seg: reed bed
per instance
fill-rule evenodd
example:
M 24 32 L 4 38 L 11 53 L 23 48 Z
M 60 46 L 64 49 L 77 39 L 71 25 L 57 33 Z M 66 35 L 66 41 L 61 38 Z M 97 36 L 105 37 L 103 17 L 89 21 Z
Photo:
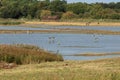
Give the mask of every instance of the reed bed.
M 0 25 L 19 25 L 24 23 L 24 21 L 15 19 L 0 19 Z
M 19 64 L 29 64 L 38 63 L 50 61 L 63 61 L 63 60 L 62 56 L 57 54 L 51 53 L 39 48 L 40 47 L 38 47 L 31 45 L 18 44 L 12 45 L 8 45 L 2 44 L 4 45 L 0 45 L 0 62 L 14 63 Z
M 15 22 L 9 21 L 4 22 L 0 21 L 0 25 L 18 25 L 23 23 L 25 22 L 17 22 L 19 21 Z

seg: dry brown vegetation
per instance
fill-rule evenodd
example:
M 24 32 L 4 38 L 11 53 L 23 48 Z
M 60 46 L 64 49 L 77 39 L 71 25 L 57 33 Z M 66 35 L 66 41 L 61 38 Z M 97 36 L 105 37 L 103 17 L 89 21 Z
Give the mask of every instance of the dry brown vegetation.
M 4 45 L 0 45 L 0 62 L 14 63 L 19 64 L 25 64 L 38 63 L 50 61 L 63 61 L 63 59 L 61 55 L 51 53 L 39 48 L 39 47 L 34 46 L 30 45 L 19 44 L 18 46 L 18 44 L 14 45 L 8 45 L 2 44 Z
M 33 21 L 31 22 L 29 21 L 24 23 L 27 25 L 35 24 L 46 25 L 59 26 L 86 26 L 87 21 L 86 23 L 86 21 L 82 22 L 76 21 L 72 22 L 74 21 L 70 22 L 52 22 L 54 21 L 50 22 L 43 22 Z M 97 22 L 92 22 L 88 25 L 91 26 L 120 26 L 120 22 L 103 22 L 95 21 Z M 89 22 L 90 22 L 90 21 L 89 20 Z

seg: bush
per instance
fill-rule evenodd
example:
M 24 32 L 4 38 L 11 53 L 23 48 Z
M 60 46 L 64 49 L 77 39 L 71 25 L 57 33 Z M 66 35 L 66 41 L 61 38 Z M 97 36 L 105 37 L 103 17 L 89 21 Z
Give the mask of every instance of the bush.
M 70 11 L 69 11 L 65 13 L 63 13 L 62 18 L 63 19 L 70 19 L 77 18 L 77 15 Z
M 111 19 L 120 19 L 120 14 L 112 14 L 111 17 Z
M 46 17 L 51 16 L 52 12 L 51 14 L 51 11 L 47 10 L 42 10 L 40 16 L 41 18 L 45 18 Z
M 16 21 L 18 22 L 14 21 L 16 22 L 10 21 L 0 21 L 0 24 L 5 25 L 18 25 L 23 23 L 25 22 L 20 22 Z

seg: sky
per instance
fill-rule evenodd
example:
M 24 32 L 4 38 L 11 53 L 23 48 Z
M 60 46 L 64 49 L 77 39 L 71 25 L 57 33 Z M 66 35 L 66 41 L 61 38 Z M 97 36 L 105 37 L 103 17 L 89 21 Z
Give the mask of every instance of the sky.
M 105 3 L 116 2 L 120 2 L 120 0 L 67 0 L 68 3 L 79 2 L 83 2 L 92 3 L 101 2 Z

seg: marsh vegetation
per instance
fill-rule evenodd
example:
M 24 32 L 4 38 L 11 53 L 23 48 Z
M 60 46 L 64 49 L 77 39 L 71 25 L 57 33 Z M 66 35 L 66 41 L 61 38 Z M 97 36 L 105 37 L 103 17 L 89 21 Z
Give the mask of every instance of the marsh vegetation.
M 20 20 L 14 19 L 0 19 L 0 25 L 19 25 L 24 23 L 25 22 Z
M 12 45 L 8 45 L 2 44 L 4 45 L 0 45 L 0 62 L 14 63 L 19 64 L 29 64 L 38 63 L 50 61 L 63 61 L 63 60 L 62 56 L 58 54 L 54 54 L 46 51 L 42 49 L 41 49 L 38 47 L 31 45 L 18 44 Z

